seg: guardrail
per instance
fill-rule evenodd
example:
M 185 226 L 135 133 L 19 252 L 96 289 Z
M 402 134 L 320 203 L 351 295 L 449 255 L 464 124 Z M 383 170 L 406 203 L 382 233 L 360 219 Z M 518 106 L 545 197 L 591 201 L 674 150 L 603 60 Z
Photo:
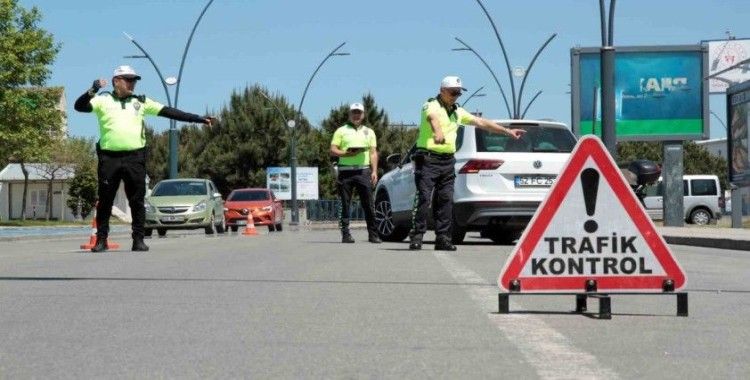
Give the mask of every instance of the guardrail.
M 306 217 L 309 222 L 317 222 L 338 221 L 341 204 L 341 200 L 307 200 L 305 203 Z M 350 213 L 350 220 L 353 221 L 365 219 L 363 210 L 358 199 L 351 202 Z

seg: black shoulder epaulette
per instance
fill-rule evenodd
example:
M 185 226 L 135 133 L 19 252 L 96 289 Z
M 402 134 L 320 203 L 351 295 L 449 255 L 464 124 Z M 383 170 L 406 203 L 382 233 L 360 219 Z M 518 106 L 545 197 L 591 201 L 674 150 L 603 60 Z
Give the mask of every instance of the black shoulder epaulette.
M 98 93 L 98 95 L 112 95 L 112 93 L 108 91 L 105 91 Z
M 432 97 L 430 98 L 428 98 L 427 102 L 430 102 L 436 100 L 436 98 Z
M 139 100 L 141 103 L 145 103 L 146 101 L 146 95 L 144 94 L 142 95 L 136 95 L 135 98 Z

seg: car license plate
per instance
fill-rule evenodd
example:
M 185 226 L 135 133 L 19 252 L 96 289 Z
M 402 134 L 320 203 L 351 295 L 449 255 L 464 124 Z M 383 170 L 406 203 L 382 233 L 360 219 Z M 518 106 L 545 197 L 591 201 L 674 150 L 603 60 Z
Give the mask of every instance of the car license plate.
M 549 187 L 554 184 L 556 178 L 555 176 L 533 175 L 519 175 L 521 176 L 516 176 L 514 181 L 515 187 Z
M 161 221 L 166 222 L 173 222 L 184 221 L 184 216 L 165 216 L 161 218 Z
M 245 226 L 247 223 L 247 221 L 245 220 L 239 220 L 235 223 L 239 226 Z

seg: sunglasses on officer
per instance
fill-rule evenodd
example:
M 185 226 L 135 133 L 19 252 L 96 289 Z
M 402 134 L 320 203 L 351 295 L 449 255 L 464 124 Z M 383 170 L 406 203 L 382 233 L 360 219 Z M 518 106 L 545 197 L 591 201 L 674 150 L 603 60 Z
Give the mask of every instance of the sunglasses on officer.
M 453 89 L 446 89 L 446 92 L 450 95 L 454 97 L 458 97 L 462 95 L 461 89 L 455 88 Z
M 133 83 L 137 81 L 137 78 L 133 77 L 116 77 L 118 78 L 125 81 L 129 83 Z

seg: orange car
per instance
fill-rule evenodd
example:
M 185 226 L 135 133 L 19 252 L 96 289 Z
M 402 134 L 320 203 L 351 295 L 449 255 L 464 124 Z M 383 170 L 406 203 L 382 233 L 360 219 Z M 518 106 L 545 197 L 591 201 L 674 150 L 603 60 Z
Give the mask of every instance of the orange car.
M 236 189 L 231 192 L 224 205 L 224 217 L 227 228 L 231 228 L 231 232 L 236 232 L 240 226 L 245 226 L 247 223 L 248 214 L 252 214 L 253 220 L 255 225 L 264 225 L 268 226 L 270 232 L 277 231 L 282 231 L 282 226 L 284 218 L 284 214 L 282 202 L 276 198 L 271 190 L 264 188 L 247 188 L 243 189 Z

